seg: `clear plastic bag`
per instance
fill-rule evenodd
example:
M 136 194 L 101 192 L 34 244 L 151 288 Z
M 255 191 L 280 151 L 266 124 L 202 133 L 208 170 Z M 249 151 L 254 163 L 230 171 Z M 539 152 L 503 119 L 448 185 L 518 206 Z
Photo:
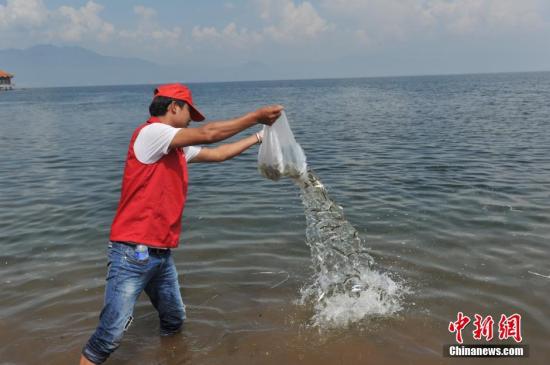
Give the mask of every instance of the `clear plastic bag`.
M 263 140 L 258 153 L 258 168 L 261 174 L 267 178 L 277 181 L 283 176 L 298 178 L 306 173 L 307 167 L 305 154 L 301 147 L 296 141 L 289 125 L 286 115 L 283 110 L 281 115 L 272 126 L 264 126 L 264 133 Z

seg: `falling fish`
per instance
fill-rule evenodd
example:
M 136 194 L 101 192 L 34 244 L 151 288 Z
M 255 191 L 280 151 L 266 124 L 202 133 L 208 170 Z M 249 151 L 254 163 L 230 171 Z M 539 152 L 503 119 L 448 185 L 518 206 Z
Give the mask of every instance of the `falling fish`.
M 345 219 L 342 207 L 331 200 L 326 189 L 312 170 L 308 170 L 304 175 L 294 181 L 301 189 L 308 227 L 306 231 L 307 244 L 311 247 L 314 267 L 316 272 L 324 273 L 327 279 L 316 284 L 316 288 L 318 301 L 322 301 L 327 294 L 344 293 L 357 293 L 367 288 L 366 284 L 360 282 L 359 272 L 364 268 L 370 267 L 374 261 L 367 251 L 364 242 L 354 227 Z

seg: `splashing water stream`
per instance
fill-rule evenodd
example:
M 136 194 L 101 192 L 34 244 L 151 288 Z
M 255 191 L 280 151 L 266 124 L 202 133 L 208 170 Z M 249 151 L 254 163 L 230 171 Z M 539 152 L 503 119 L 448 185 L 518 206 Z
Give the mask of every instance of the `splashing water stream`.
M 374 261 L 367 251 L 365 243 L 355 228 L 345 219 L 342 207 L 338 206 L 329 196 L 324 186 L 312 170 L 308 170 L 305 174 L 292 180 L 301 188 L 302 201 L 304 206 L 307 226 L 306 231 L 306 242 L 311 250 L 314 273 L 309 283 L 301 289 L 301 304 L 312 303 L 314 308 L 313 325 L 323 328 L 340 327 L 374 316 L 385 316 L 393 314 L 402 309 L 400 301 L 406 289 L 387 274 L 376 270 Z

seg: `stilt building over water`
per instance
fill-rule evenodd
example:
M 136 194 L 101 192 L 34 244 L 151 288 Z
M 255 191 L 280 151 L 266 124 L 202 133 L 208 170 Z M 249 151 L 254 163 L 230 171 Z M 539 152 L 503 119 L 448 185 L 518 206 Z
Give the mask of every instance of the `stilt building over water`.
M 14 86 L 12 82 L 12 78 L 15 76 L 2 70 L 0 70 L 0 91 L 7 90 L 12 90 Z

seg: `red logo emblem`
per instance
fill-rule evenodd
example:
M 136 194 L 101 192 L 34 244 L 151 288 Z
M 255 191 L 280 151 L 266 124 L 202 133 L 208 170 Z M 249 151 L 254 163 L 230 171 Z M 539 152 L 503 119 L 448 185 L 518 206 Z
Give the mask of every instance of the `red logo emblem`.
M 518 343 L 522 342 L 521 325 L 521 315 L 516 313 L 508 316 L 501 314 L 498 324 L 498 338 L 501 340 L 506 340 L 512 338 Z M 472 332 L 474 340 L 480 340 L 491 341 L 494 336 L 493 330 L 495 322 L 492 316 L 488 315 L 484 317 L 476 312 L 473 323 L 474 329 Z M 455 334 L 456 342 L 462 345 L 463 341 L 462 331 L 468 326 L 471 321 L 471 318 L 462 312 L 458 312 L 456 321 L 450 322 L 448 328 L 449 332 Z
M 511 337 L 518 343 L 522 341 L 521 328 L 521 315 L 516 313 L 507 317 L 502 313 L 501 318 L 498 324 L 499 328 L 499 339 L 503 340 L 507 339 Z
M 463 343 L 462 335 L 462 331 L 468 324 L 471 320 L 468 316 L 464 316 L 462 312 L 458 312 L 457 317 L 457 321 L 453 322 L 450 322 L 448 329 L 452 333 L 456 332 L 456 341 L 461 344 Z
M 473 323 L 476 329 L 473 332 L 473 338 L 480 341 L 483 336 L 489 342 L 493 337 L 493 327 L 494 321 L 491 314 L 484 318 L 480 314 L 475 314 L 475 319 Z

